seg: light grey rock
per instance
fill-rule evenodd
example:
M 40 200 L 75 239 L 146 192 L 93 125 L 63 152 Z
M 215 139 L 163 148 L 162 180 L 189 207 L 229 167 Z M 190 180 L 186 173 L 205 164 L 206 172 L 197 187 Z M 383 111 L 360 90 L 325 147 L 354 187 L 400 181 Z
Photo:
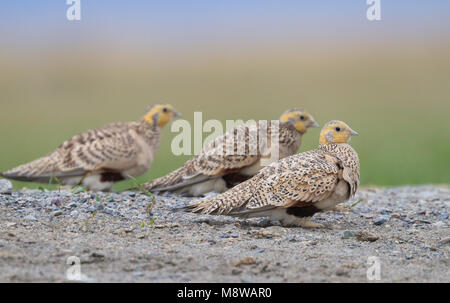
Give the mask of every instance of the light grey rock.
M 38 219 L 33 215 L 30 214 L 24 217 L 25 220 L 35 221 Z
M 97 210 L 102 210 L 104 207 L 102 203 L 101 202 L 98 202 L 94 203 L 94 208 Z
M 441 227 L 445 227 L 447 225 L 442 221 L 437 221 L 439 222 L 432 223 L 432 225 L 439 228 Z
M 5 179 L 1 179 L 0 182 L 0 194 L 10 193 L 13 187 L 11 182 Z
M 6 222 L 6 224 L 5 224 L 7 228 L 17 226 L 17 223 L 13 222 Z
M 450 244 L 450 237 L 447 237 L 445 238 L 441 240 L 440 240 L 438 244 L 441 245 L 446 245 Z
M 106 206 L 103 210 L 103 212 L 107 214 L 112 215 L 120 216 L 121 214 L 120 212 L 114 209 L 107 207 Z
M 447 220 L 449 218 L 450 214 L 449 213 L 446 213 L 442 214 L 439 216 L 440 220 Z
M 343 233 L 342 238 L 344 239 L 348 239 L 355 236 L 356 232 L 352 230 L 345 230 Z
M 136 217 L 140 220 L 144 220 L 148 219 L 148 215 L 146 214 L 141 214 Z
M 51 216 L 52 215 L 54 217 L 60 216 L 64 213 L 60 210 L 59 210 L 52 212 Z
M 75 208 L 79 206 L 79 204 L 75 202 L 72 202 L 67 205 L 66 206 L 67 209 Z

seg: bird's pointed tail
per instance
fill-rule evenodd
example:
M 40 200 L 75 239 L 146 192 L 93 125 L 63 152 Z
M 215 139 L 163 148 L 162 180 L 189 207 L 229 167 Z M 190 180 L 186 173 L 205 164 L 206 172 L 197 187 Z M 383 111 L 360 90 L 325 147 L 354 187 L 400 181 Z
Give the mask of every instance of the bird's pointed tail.
M 243 208 L 252 196 L 252 190 L 254 187 L 255 179 L 253 178 L 241 183 L 225 192 L 214 197 L 209 199 L 199 200 L 195 203 L 182 208 L 180 210 L 187 212 L 199 213 L 204 214 L 229 215 Z

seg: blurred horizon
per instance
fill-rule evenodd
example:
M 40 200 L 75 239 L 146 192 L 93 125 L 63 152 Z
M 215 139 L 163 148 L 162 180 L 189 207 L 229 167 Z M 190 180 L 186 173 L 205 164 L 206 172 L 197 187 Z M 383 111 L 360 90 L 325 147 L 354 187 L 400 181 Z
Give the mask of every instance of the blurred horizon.
M 191 123 L 194 111 L 202 111 L 204 119 L 235 120 L 277 119 L 284 110 L 294 107 L 305 107 L 321 125 L 332 119 L 343 120 L 361 134 L 350 142 L 360 155 L 362 185 L 389 185 L 435 183 L 450 183 L 449 161 L 450 147 L 450 8 L 450 1 L 381 1 L 381 21 L 368 21 L 366 17 L 367 1 L 278 1 L 270 0 L 254 1 L 131 1 L 81 0 L 81 21 L 66 20 L 67 1 L 23 1 L 5 0 L 0 3 L 0 141 L 0 172 L 46 154 L 74 135 L 111 122 L 139 120 L 150 103 L 171 103 Z M 161 145 L 150 171 L 137 180 L 143 182 L 170 172 L 190 157 L 175 157 L 170 152 L 170 143 L 175 134 L 170 132 L 170 126 L 165 128 Z M 319 130 L 313 129 L 304 136 L 300 152 L 317 147 Z M 37 188 L 37 184 L 14 182 L 15 186 Z M 130 182 L 122 182 L 115 189 L 130 187 Z

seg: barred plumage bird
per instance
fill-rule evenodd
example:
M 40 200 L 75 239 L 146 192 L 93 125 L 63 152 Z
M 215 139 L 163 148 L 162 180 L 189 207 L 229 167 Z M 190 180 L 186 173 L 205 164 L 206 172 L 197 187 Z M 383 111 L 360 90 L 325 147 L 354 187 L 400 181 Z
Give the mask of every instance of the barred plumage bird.
M 91 190 L 110 191 L 115 182 L 144 174 L 150 167 L 159 145 L 162 127 L 175 117 L 179 115 L 171 105 L 156 104 L 151 106 L 140 122 L 116 123 L 97 128 L 75 136 L 61 145 L 54 151 L 43 157 L 0 174 L 6 178 L 22 181 L 30 181 L 43 183 L 60 182 L 64 185 L 82 185 Z
M 278 124 L 278 134 L 276 134 L 275 126 L 265 121 L 260 121 L 256 123 L 249 123 L 236 127 L 205 146 L 200 154 L 189 160 L 181 167 L 167 175 L 149 182 L 143 185 L 145 189 L 154 192 L 174 192 L 191 196 L 199 196 L 212 191 L 222 192 L 248 179 L 254 175 L 263 167 L 274 161 L 273 159 L 271 139 L 273 133 L 279 147 L 277 160 L 296 153 L 301 145 L 302 134 L 306 133 L 308 128 L 318 126 L 311 114 L 302 109 L 292 109 L 283 113 Z
M 360 172 L 359 159 L 355 150 L 347 143 L 353 135 L 358 134 L 342 121 L 330 121 L 323 128 L 320 135 L 320 142 L 319 147 L 313 150 L 290 156 L 280 160 L 263 169 L 254 177 L 211 199 L 207 199 L 187 207 L 186 211 L 204 214 L 229 215 L 246 218 L 267 216 L 274 220 L 279 220 L 285 226 L 317 227 L 322 226 L 308 219 L 315 213 L 326 210 L 332 209 L 338 204 L 346 201 L 355 194 L 360 182 Z

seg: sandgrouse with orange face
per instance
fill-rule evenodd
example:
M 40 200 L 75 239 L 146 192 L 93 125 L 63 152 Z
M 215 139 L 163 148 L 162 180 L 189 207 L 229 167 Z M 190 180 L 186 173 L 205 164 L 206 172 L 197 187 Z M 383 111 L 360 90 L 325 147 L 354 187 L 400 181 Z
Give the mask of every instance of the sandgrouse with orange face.
M 287 157 L 271 164 L 263 169 L 254 177 L 211 199 L 206 199 L 184 209 L 187 211 L 204 214 L 229 215 L 246 218 L 255 217 L 268 217 L 273 220 L 279 220 L 285 226 L 317 227 L 322 226 L 308 219 L 317 212 L 333 209 L 338 204 L 346 201 L 355 194 L 360 182 L 360 170 L 358 154 L 348 143 L 352 135 L 358 134 L 342 121 L 330 121 L 323 128 L 320 135 L 320 144 L 316 149 Z
M 63 185 L 82 185 L 91 190 L 100 191 L 110 191 L 115 182 L 145 174 L 150 167 L 159 145 L 162 127 L 179 115 L 171 105 L 156 104 L 150 107 L 140 122 L 116 123 L 97 128 L 76 136 L 65 142 L 54 151 L 43 157 L 0 174 L 3 177 L 16 180 L 46 183 L 58 181 Z
M 302 109 L 291 109 L 282 114 L 276 131 L 274 125 L 265 121 L 243 124 L 229 131 L 208 144 L 204 147 L 200 154 L 189 160 L 181 167 L 167 175 L 149 182 L 143 185 L 145 189 L 154 192 L 173 192 L 190 196 L 200 196 L 209 192 L 222 192 L 252 177 L 263 167 L 281 158 L 297 153 L 301 143 L 302 135 L 306 133 L 309 127 L 319 127 L 310 113 Z M 278 146 L 278 153 L 276 158 L 272 152 L 274 146 Z M 278 144 L 271 144 L 273 136 Z M 265 141 L 260 139 L 265 137 Z

